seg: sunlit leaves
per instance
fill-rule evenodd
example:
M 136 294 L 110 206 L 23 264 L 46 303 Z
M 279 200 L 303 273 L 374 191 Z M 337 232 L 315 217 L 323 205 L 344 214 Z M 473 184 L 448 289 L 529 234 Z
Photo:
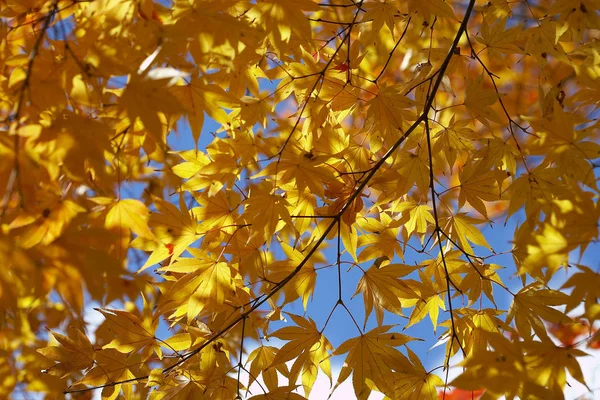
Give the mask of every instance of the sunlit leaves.
M 390 398 L 558 398 L 585 380 L 577 359 L 598 347 L 598 273 L 593 255 L 597 253 L 600 212 L 597 181 L 600 162 L 597 113 L 600 67 L 597 2 L 572 0 L 558 2 L 413 0 L 306 1 L 173 0 L 4 1 L 0 13 L 0 257 L 6 265 L 0 277 L 1 357 L 0 397 L 62 397 L 94 389 L 105 399 L 128 398 L 296 399 L 323 395 L 312 388 L 320 374 L 349 386 L 360 400 L 377 391 Z M 390 332 L 392 326 L 431 339 L 422 329 L 441 331 L 429 357 L 409 337 Z M 441 367 L 461 374 L 451 386 Z M 345 360 L 338 375 L 332 367 Z M 302 308 L 304 317 L 288 314 Z
M 395 348 L 415 339 L 398 333 L 387 332 L 393 327 L 386 325 L 374 329 L 358 337 L 347 340 L 336 349 L 333 354 L 343 354 L 348 353 L 334 390 L 351 375 L 353 388 L 358 399 L 367 399 L 374 388 L 385 393 L 389 393 L 392 397 L 394 392 L 392 371 L 408 371 L 412 370 L 412 365 L 405 356 Z
M 402 316 L 403 299 L 413 299 L 418 297 L 400 278 L 412 272 L 415 269 L 408 266 L 391 264 L 385 265 L 378 265 L 377 261 L 368 270 L 364 271 L 362 278 L 359 281 L 354 295 L 362 294 L 365 308 L 365 324 L 374 308 L 378 325 L 382 325 L 383 321 L 384 309 L 393 312 Z M 405 303 L 405 307 L 411 303 Z
M 57 364 L 49 368 L 48 373 L 62 377 L 74 371 L 91 368 L 94 364 L 95 354 L 94 348 L 87 337 L 82 332 L 75 328 L 70 329 L 71 337 L 62 335 L 53 331 L 52 334 L 60 346 L 48 346 L 37 351 Z
M 289 314 L 292 319 L 298 326 L 292 326 L 281 328 L 271 335 L 283 340 L 289 341 L 278 350 L 272 362 L 272 366 L 277 366 L 289 360 L 296 359 L 290 370 L 291 381 L 295 382 L 297 377 L 301 375 L 305 393 L 309 394 L 315 382 L 319 368 L 331 379 L 331 373 L 329 357 L 329 353 L 333 348 L 329 342 L 318 328 L 312 319 L 307 320 L 299 316 Z
M 519 334 L 526 338 L 531 338 L 531 330 L 541 339 L 548 339 L 546 328 L 542 322 L 542 319 L 555 324 L 569 322 L 572 320 L 562 312 L 552 307 L 558 306 L 566 303 L 568 298 L 566 294 L 557 291 L 546 289 L 538 289 L 534 283 L 524 288 L 515 295 L 513 302 L 507 316 L 507 323 L 514 321 Z
M 408 353 L 410 360 L 413 364 L 413 368 L 403 371 L 397 372 L 394 376 L 394 397 L 399 398 L 412 400 L 423 399 L 432 400 L 437 398 L 437 387 L 444 385 L 443 380 L 434 373 L 426 371 L 416 354 L 409 349 Z
M 385 139 L 390 139 L 400 134 L 404 127 L 403 122 L 407 119 L 414 119 L 414 114 L 406 110 L 412 107 L 415 103 L 407 97 L 402 94 L 399 87 L 390 86 L 381 89 L 373 99 L 369 101 L 368 106 L 369 104 L 366 120 L 367 129 L 372 131 L 370 145 L 371 151 L 376 152 L 382 148 Z
M 118 229 L 128 228 L 138 235 L 149 239 L 153 239 L 154 235 L 148 227 L 148 222 L 149 212 L 146 206 L 139 201 L 131 199 L 126 199 L 124 200 L 120 200 L 110 206 L 109 212 L 107 212 L 105 224 L 107 228 L 120 228 Z
M 490 247 L 481 231 L 473 225 L 484 222 L 472 217 L 470 217 L 463 213 L 458 213 L 450 219 L 451 226 L 450 229 L 450 237 L 456 240 L 455 243 L 458 243 L 468 254 L 474 254 L 470 243 L 480 246 L 490 248 Z
M 464 103 L 472 117 L 476 119 L 485 125 L 490 127 L 490 121 L 493 122 L 500 123 L 501 121 L 498 114 L 491 106 L 498 102 L 499 94 L 491 88 L 485 88 L 483 85 L 483 76 L 478 77 L 468 81 L 466 91 Z
M 148 359 L 154 351 L 161 357 L 162 353 L 154 334 L 158 326 L 158 319 L 154 317 L 146 304 L 144 310 L 144 314 L 141 318 L 133 313 L 127 311 L 106 309 L 107 310 L 97 309 L 107 320 L 107 328 L 114 336 L 114 340 L 102 347 L 105 349 L 114 349 L 125 354 L 135 352 L 143 348 L 142 359 L 144 361 Z

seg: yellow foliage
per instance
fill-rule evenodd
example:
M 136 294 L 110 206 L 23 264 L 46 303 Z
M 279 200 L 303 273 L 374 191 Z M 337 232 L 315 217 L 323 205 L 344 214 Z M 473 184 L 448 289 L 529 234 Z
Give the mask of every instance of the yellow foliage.
M 274 399 L 327 398 L 313 389 L 319 375 L 326 375 L 335 390 L 350 377 L 355 397 L 366 400 L 373 391 L 395 399 L 434 399 L 470 392 L 472 398 L 560 398 L 576 383 L 585 389 L 585 375 L 577 360 L 597 348 L 600 286 L 597 259 L 599 254 L 600 58 L 598 0 L 527 1 L 419 0 L 6 0 L 0 1 L 0 302 L 0 398 L 90 396 L 94 389 L 105 399 Z M 574 321 L 588 327 L 588 338 L 555 344 Z M 456 367 L 459 376 L 451 381 L 441 369 Z M 433 350 L 429 358 L 416 341 Z

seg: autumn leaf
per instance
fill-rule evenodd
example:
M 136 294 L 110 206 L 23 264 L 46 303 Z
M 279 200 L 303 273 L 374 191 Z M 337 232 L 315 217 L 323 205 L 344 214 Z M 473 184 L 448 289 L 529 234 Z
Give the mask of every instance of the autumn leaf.
M 403 316 L 402 309 L 403 299 L 413 299 L 418 296 L 400 279 L 415 270 L 408 266 L 392 264 L 382 266 L 375 264 L 365 271 L 362 277 L 359 281 L 354 296 L 361 294 L 363 295 L 365 310 L 365 326 L 373 308 L 375 309 L 375 313 L 378 325 L 382 326 L 384 314 L 384 309 Z
M 86 370 L 92 367 L 95 361 L 95 351 L 92 345 L 86 336 L 74 326 L 69 329 L 70 336 L 65 336 L 55 332 L 51 332 L 52 336 L 58 341 L 59 346 L 49 346 L 44 348 L 38 349 L 39 353 L 57 363 L 44 372 L 57 376 L 63 377 L 74 371 Z
M 139 201 L 131 199 L 119 200 L 111 206 L 106 216 L 105 226 L 108 228 L 128 228 L 139 236 L 151 239 L 155 239 L 154 234 L 149 230 L 148 223 L 149 211 L 145 205 Z
M 414 286 L 419 298 L 414 307 L 406 327 L 409 327 L 419 322 L 428 315 L 429 315 L 435 331 L 440 309 L 445 310 L 445 303 L 431 281 L 423 273 L 419 271 L 419 275 L 422 281 Z
M 276 331 L 271 335 L 283 340 L 289 341 L 278 350 L 271 364 L 274 367 L 291 360 L 296 359 L 293 364 L 290 371 L 290 381 L 295 382 L 300 373 L 302 377 L 302 383 L 306 394 L 309 395 L 317 377 L 318 370 L 320 369 L 331 379 L 331 370 L 329 358 L 332 347 L 329 342 L 317 328 L 315 322 L 311 319 L 307 320 L 299 316 L 292 314 L 288 314 L 297 325 L 296 327 L 285 327 Z
M 284 198 L 270 192 L 268 186 L 262 185 L 263 186 L 253 188 L 253 194 L 252 198 L 245 201 L 245 207 L 244 215 L 248 220 L 252 222 L 256 232 L 265 240 L 270 240 L 274 233 L 281 229 L 284 224 L 291 227 L 293 223 L 290 217 L 289 210 L 285 207 L 289 204 Z
M 231 0 L 119 0 L 73 1 L 10 0 L 1 2 L 0 44 L 0 256 L 4 268 L 0 278 L 0 398 L 101 397 L 105 399 L 295 399 L 325 396 L 315 386 L 319 377 L 329 379 L 335 397 L 340 384 L 351 379 L 349 398 L 366 399 L 374 391 L 389 399 L 484 398 L 560 399 L 588 381 L 591 398 L 597 395 L 582 360 L 597 358 L 600 284 L 597 264 L 600 211 L 598 190 L 600 75 L 598 0 L 543 2 L 412 0 L 403 1 Z M 334 387 L 330 363 L 345 360 Z M 440 353 L 428 361 L 427 348 Z
M 144 349 L 142 356 L 142 361 L 146 360 L 155 352 L 162 358 L 162 352 L 154 334 L 158 326 L 158 320 L 152 317 L 152 313 L 149 309 L 145 308 L 145 315 L 141 318 L 134 314 L 126 311 L 107 309 L 95 309 L 107 319 L 107 329 L 111 331 L 114 335 L 114 339 L 103 347 L 103 349 L 114 349 L 122 353 L 129 353 Z
M 186 207 L 182 197 L 180 197 L 180 206 L 184 208 L 181 211 L 171 203 L 158 198 L 154 199 L 156 207 L 160 213 L 153 213 L 150 217 L 150 225 L 156 226 L 155 231 L 160 231 L 155 234 L 162 242 L 162 244 L 157 245 L 152 253 L 145 263 L 138 272 L 142 271 L 150 266 L 160 262 L 170 257 L 171 263 L 184 252 L 186 248 L 201 237 L 197 232 L 197 224 L 193 219 Z
M 480 76 L 475 79 L 467 81 L 466 93 L 464 103 L 470 114 L 486 126 L 490 126 L 490 122 L 501 123 L 501 120 L 498 114 L 491 106 L 498 102 L 499 94 L 492 89 L 485 88 L 482 83 L 483 81 L 483 76 Z
M 520 290 L 515 296 L 507 316 L 507 324 L 515 320 L 516 328 L 523 337 L 530 338 L 532 329 L 539 338 L 549 340 L 546 329 L 541 319 L 555 324 L 570 323 L 571 319 L 560 311 L 551 307 L 562 305 L 567 302 L 568 295 L 557 291 L 546 289 L 539 289 L 539 285 L 531 284 Z
M 394 395 L 396 398 L 411 399 L 437 399 L 437 391 L 436 387 L 443 386 L 444 382 L 440 377 L 430 372 L 426 371 L 416 354 L 410 350 L 407 350 L 410 360 L 413 364 L 413 368 L 409 370 L 396 373 L 394 376 Z
M 249 385 L 252 385 L 253 381 L 257 379 L 260 374 L 262 374 L 262 378 L 267 388 L 271 391 L 275 391 L 279 386 L 279 382 L 278 373 L 281 373 L 282 375 L 287 377 L 289 373 L 288 367 L 283 363 L 278 365 L 274 368 L 269 368 L 272 366 L 279 349 L 272 346 L 260 346 L 251 352 L 248 357 L 248 362 L 250 362 L 250 376 Z
M 392 371 L 401 371 L 412 370 L 413 366 L 403 354 L 398 351 L 395 347 L 401 346 L 415 339 L 398 333 L 387 332 L 394 326 L 385 325 L 376 328 L 358 337 L 350 339 L 341 344 L 332 354 L 337 355 L 348 353 L 337 382 L 332 392 L 351 375 L 353 388 L 358 399 L 367 399 L 374 388 L 385 393 L 393 393 L 394 389 L 390 381 Z
M 483 221 L 468 216 L 464 213 L 458 213 L 449 220 L 451 226 L 450 233 L 450 237 L 456 240 L 456 241 L 468 254 L 473 254 L 473 250 L 470 244 L 471 243 L 476 245 L 485 247 L 491 250 L 491 248 L 481 231 L 474 226 L 474 224 L 482 223 Z

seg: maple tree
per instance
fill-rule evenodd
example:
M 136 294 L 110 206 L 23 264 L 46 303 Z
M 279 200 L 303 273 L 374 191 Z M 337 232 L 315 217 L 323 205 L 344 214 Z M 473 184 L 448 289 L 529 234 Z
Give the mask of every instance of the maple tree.
M 88 396 L 96 390 L 106 399 L 301 399 L 310 395 L 319 374 L 330 380 L 332 394 L 347 380 L 358 399 L 367 399 L 373 391 L 393 399 L 562 398 L 568 382 L 586 384 L 579 361 L 599 347 L 600 279 L 597 262 L 600 207 L 598 189 L 600 74 L 600 4 L 599 0 L 407 0 L 1 0 L 0 85 L 0 254 L 5 266 L 0 278 L 0 397 L 37 392 L 49 398 Z M 444 354 L 440 365 L 430 367 L 416 347 L 440 340 Z M 350 324 L 343 340 L 333 340 L 336 319 Z M 319 284 L 333 276 L 325 285 L 334 301 L 317 301 Z M 91 312 L 103 317 L 97 329 L 89 324 Z M 336 377 L 331 364 L 344 364 Z

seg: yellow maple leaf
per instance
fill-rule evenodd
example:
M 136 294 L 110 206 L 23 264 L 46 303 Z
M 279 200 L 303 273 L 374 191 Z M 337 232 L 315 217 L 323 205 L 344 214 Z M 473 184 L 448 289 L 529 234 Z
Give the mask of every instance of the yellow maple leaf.
M 367 103 L 368 107 L 365 125 L 365 129 L 372 132 L 370 146 L 372 152 L 376 152 L 381 149 L 385 139 L 389 138 L 395 138 L 399 137 L 404 128 L 404 121 L 417 119 L 414 112 L 409 110 L 415 105 L 415 102 L 402 94 L 402 88 L 395 86 L 386 86 L 379 90 L 376 96 Z
M 396 399 L 417 400 L 434 400 L 438 399 L 437 387 L 443 386 L 444 382 L 440 377 L 430 372 L 426 371 L 419 359 L 413 351 L 407 349 L 409 358 L 413 365 L 412 369 L 405 370 L 394 374 L 394 395 Z
M 457 243 L 461 246 L 461 248 L 469 254 L 475 254 L 469 242 L 479 246 L 485 247 L 491 250 L 491 248 L 481 231 L 474 226 L 475 224 L 484 222 L 483 221 L 470 217 L 465 213 L 458 213 L 449 218 L 449 223 L 451 227 L 449 231 L 449 236 Z
M 157 239 L 148 227 L 149 211 L 145 204 L 135 199 L 125 199 L 123 200 L 119 200 L 111 205 L 105 219 L 105 226 L 110 229 L 113 228 L 124 228 L 129 229 L 139 236 L 153 240 Z
M 317 278 L 317 273 L 312 262 L 305 262 L 302 268 L 294 277 L 282 290 L 285 295 L 285 302 L 289 303 L 301 297 L 305 311 L 307 306 L 309 298 L 313 295 Z M 295 248 L 283 242 L 280 244 L 287 258 L 285 261 L 278 261 L 270 263 L 266 270 L 270 282 L 280 282 L 289 275 L 304 261 L 305 255 Z
M 115 400 L 122 393 L 125 398 L 131 398 L 133 394 L 133 387 L 132 382 L 112 384 L 120 381 L 134 379 L 140 368 L 140 356 L 134 353 L 126 354 L 113 349 L 106 349 L 96 351 L 96 362 L 94 366 L 84 377 L 73 384 L 76 389 L 79 385 L 89 385 L 93 386 L 111 383 L 102 389 L 102 399 Z
M 567 373 L 590 390 L 587 386 L 580 366 L 577 360 L 577 357 L 589 356 L 584 351 L 570 347 L 562 347 L 550 342 L 529 341 L 523 344 L 528 374 L 540 385 L 546 387 L 555 398 L 559 398 L 564 395 L 564 389 L 567 384 Z
M 358 337 L 348 339 L 334 350 L 333 355 L 348 354 L 332 392 L 352 374 L 352 383 L 357 399 L 366 400 L 374 388 L 393 398 L 394 389 L 392 371 L 408 371 L 414 368 L 406 357 L 395 348 L 416 339 L 398 333 L 388 332 L 393 326 L 388 324 L 376 328 Z
M 259 346 L 249 354 L 247 362 L 250 362 L 250 376 L 248 386 L 251 386 L 261 373 L 262 375 L 262 380 L 271 393 L 279 387 L 279 382 L 278 373 L 282 374 L 285 378 L 289 376 L 289 371 L 287 365 L 283 363 L 276 365 L 272 368 L 271 367 L 279 349 L 272 346 Z
M 526 249 L 527 255 L 520 265 L 519 272 L 522 273 L 526 272 L 533 275 L 538 275 L 543 268 L 547 268 L 550 275 L 554 274 L 561 266 L 566 264 L 571 246 L 561 232 L 548 223 L 543 224 L 542 232 L 533 234 L 535 242 L 527 245 Z
M 293 314 L 288 314 L 298 326 L 290 326 L 282 328 L 276 331 L 270 336 L 289 341 L 278 350 L 272 362 L 272 366 L 274 367 L 291 360 L 296 359 L 291 369 L 289 378 L 290 382 L 294 382 L 302 371 L 302 381 L 305 392 L 308 396 L 316 380 L 319 368 L 331 379 L 330 356 L 329 351 L 333 348 L 329 342 L 318 328 L 313 320 L 309 318 L 308 320 Z
M 49 346 L 37 350 L 38 352 L 56 363 L 44 372 L 63 378 L 72 372 L 89 369 L 94 365 L 95 359 L 95 350 L 87 337 L 78 329 L 74 327 L 68 328 L 69 336 L 65 336 L 51 331 L 52 335 L 60 346 Z
M 467 81 L 467 85 L 464 103 L 472 117 L 478 119 L 483 124 L 488 127 L 490 127 L 490 121 L 497 123 L 502 123 L 502 120 L 495 110 L 490 107 L 498 101 L 500 94 L 493 89 L 488 89 L 483 86 L 483 74 L 474 79 L 470 79 Z
M 285 226 L 293 228 L 294 225 L 288 209 L 289 204 L 286 199 L 281 196 L 271 192 L 269 183 L 265 183 L 251 188 L 251 197 L 244 201 L 246 207 L 242 216 L 253 226 L 253 230 L 258 235 L 262 235 L 263 239 L 268 242 L 272 239 L 273 235 Z
M 376 263 L 364 272 L 357 285 L 356 291 L 353 297 L 362 292 L 365 310 L 365 326 L 372 310 L 375 309 L 375 313 L 378 325 L 383 325 L 384 309 L 395 313 L 402 316 L 403 299 L 413 299 L 418 297 L 410 288 L 399 279 L 400 278 L 409 274 L 416 269 L 413 267 L 397 264 L 390 264 L 380 267 Z M 404 303 L 405 307 L 411 303 Z
M 435 331 L 437 327 L 437 322 L 440 309 L 445 310 L 445 303 L 438 292 L 434 287 L 432 282 L 423 272 L 419 271 L 419 275 L 422 280 L 417 285 L 413 285 L 413 289 L 418 295 L 420 300 L 416 303 L 414 308 L 410 315 L 409 320 L 406 326 L 407 328 L 419 322 L 429 315 Z
M 108 330 L 114 334 L 113 340 L 109 343 L 103 346 L 103 349 L 114 349 L 122 353 L 127 353 L 136 352 L 143 348 L 142 357 L 142 361 L 146 361 L 155 351 L 162 358 L 162 353 L 158 341 L 155 336 L 155 332 L 158 326 L 158 318 L 154 317 L 152 313 L 144 299 L 145 306 L 142 318 L 128 311 L 107 309 L 96 309 L 106 318 Z
M 181 113 L 183 109 L 175 96 L 167 89 L 169 79 L 149 79 L 142 75 L 132 74 L 119 102 L 120 107 L 125 110 L 132 124 L 138 117 L 156 143 L 163 144 L 166 130 L 166 121 L 162 117 L 166 115 Z
M 486 388 L 486 393 L 497 398 L 504 395 L 508 398 L 520 397 L 518 398 L 544 399 L 555 398 L 547 389 L 537 383 L 528 373 L 523 346 L 521 342 L 511 342 L 500 333 L 491 333 L 487 336 L 490 347 L 469 355 L 460 365 L 464 368 L 462 373 L 449 384 L 465 390 L 472 391 Z
M 514 297 L 513 301 L 507 315 L 506 323 L 509 324 L 514 320 L 519 334 L 525 338 L 532 338 L 532 329 L 539 339 L 545 341 L 550 341 L 546 328 L 542 322 L 542 320 L 557 324 L 563 324 L 573 321 L 567 315 L 552 307 L 562 305 L 567 303 L 568 299 L 568 295 L 564 293 L 549 289 L 540 289 L 540 284 L 533 283 L 520 290 Z
M 193 275 L 193 282 L 192 286 L 196 286 L 195 290 L 189 298 L 187 314 L 188 320 L 191 321 L 206 308 L 219 309 L 225 302 L 229 294 L 235 292 L 235 288 L 232 271 L 229 265 L 224 262 L 214 262 L 209 267 L 200 270 Z
M 152 265 L 160 262 L 170 257 L 170 263 L 177 259 L 186 249 L 189 246 L 202 236 L 196 232 L 198 225 L 191 216 L 183 199 L 180 195 L 179 204 L 179 209 L 172 204 L 157 197 L 153 197 L 154 203 L 157 209 L 160 213 L 152 213 L 150 216 L 150 225 L 154 227 L 155 236 L 163 243 L 158 244 L 143 266 L 137 271 L 140 272 Z

